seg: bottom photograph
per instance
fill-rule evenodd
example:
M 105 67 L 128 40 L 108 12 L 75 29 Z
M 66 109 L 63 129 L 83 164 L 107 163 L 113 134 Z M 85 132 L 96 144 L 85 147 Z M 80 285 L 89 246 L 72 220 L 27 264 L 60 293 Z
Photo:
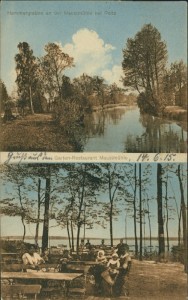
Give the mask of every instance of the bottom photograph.
M 154 300 L 185 299 L 187 294 L 187 273 L 188 269 L 187 244 L 188 239 L 187 218 L 187 163 L 78 163 L 24 164 L 1 165 L 1 250 L 1 299 L 58 299 L 82 299 L 89 300 L 138 299 Z

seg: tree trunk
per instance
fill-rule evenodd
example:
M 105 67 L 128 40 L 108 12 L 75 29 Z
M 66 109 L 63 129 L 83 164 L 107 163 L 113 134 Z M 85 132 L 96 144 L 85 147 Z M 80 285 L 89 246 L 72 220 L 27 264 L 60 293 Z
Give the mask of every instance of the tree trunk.
M 26 228 L 24 220 L 25 216 L 24 215 L 24 210 L 22 202 L 21 191 L 20 186 L 18 186 L 18 191 L 20 204 L 22 212 L 21 217 L 21 219 L 23 227 L 23 232 L 24 230 L 22 239 L 24 242 L 26 233 Z
M 41 180 L 39 177 L 38 182 L 38 205 L 37 216 L 36 227 L 35 240 L 35 244 L 38 245 L 39 228 L 40 220 L 40 211 L 41 201 L 40 197 L 41 187 Z
M 168 224 L 169 219 L 168 210 L 168 181 L 167 183 L 168 178 L 169 177 L 167 177 L 165 185 L 166 187 L 165 201 L 166 203 L 166 227 L 167 243 L 167 247 L 168 253 L 170 249 L 169 240 Z
M 151 234 L 149 234 L 150 248 L 150 254 L 151 252 L 152 244 L 152 240 L 151 225 L 150 213 L 149 208 L 149 200 L 147 197 L 147 203 L 148 217 L 149 232 Z
M 139 195 L 140 203 L 139 207 L 140 223 L 140 249 L 139 260 L 142 260 L 142 198 L 141 183 L 142 183 L 141 180 L 141 163 L 139 163 Z
M 50 196 L 50 191 L 51 179 L 50 181 L 51 173 L 50 166 L 48 166 L 46 180 L 45 198 L 44 218 L 43 228 L 42 243 L 42 252 L 44 252 L 45 248 L 48 248 L 49 229 L 49 214 Z
M 82 224 L 82 223 L 80 219 L 82 211 L 82 209 L 84 202 L 84 194 L 85 188 L 86 172 L 86 165 L 84 165 L 83 176 L 82 189 L 80 201 L 79 208 L 78 220 L 77 231 L 77 252 L 78 254 L 79 246 L 80 231 Z
M 137 166 L 135 163 L 134 170 L 134 178 L 135 182 L 134 195 L 133 205 L 134 209 L 134 217 L 133 215 L 134 221 L 134 228 L 135 244 L 135 255 L 137 258 L 138 254 L 138 246 L 137 231 L 136 216 L 137 215 L 136 212 L 136 198 L 137 182 L 137 177 L 136 170 Z
M 71 231 L 72 245 L 72 251 L 74 251 L 74 236 L 73 227 L 73 223 L 71 219 Z
M 162 204 L 162 168 L 161 164 L 158 164 L 157 167 L 157 194 L 158 212 L 158 232 L 159 250 L 159 256 L 162 258 L 164 258 L 165 249 L 164 236 L 163 218 Z
M 180 246 L 181 242 L 181 220 L 182 212 L 180 207 L 180 213 L 178 217 L 178 246 Z
M 29 92 L 30 104 L 31 110 L 31 114 L 34 114 L 33 103 L 32 99 L 32 95 L 31 86 L 29 88 Z
M 77 229 L 77 248 L 76 246 L 77 249 L 76 250 L 78 255 L 79 250 L 79 246 L 80 234 L 80 230 L 81 226 L 82 225 L 78 224 Z
M 110 211 L 110 239 L 111 247 L 113 247 L 113 228 L 112 219 L 113 209 L 113 205 L 111 202 Z
M 184 255 L 184 269 L 186 273 L 188 270 L 188 259 L 187 246 L 188 240 L 187 242 L 188 237 L 187 224 L 187 220 L 186 209 L 184 196 L 183 185 L 181 175 L 181 169 L 180 165 L 178 165 L 177 174 L 179 181 L 180 190 L 181 198 L 181 203 L 182 217 L 183 233 L 183 237 Z
M 69 243 L 69 248 L 71 249 L 72 248 L 71 243 L 70 233 L 69 228 L 69 222 L 67 219 L 67 225 L 66 223 L 67 227 L 67 232 Z

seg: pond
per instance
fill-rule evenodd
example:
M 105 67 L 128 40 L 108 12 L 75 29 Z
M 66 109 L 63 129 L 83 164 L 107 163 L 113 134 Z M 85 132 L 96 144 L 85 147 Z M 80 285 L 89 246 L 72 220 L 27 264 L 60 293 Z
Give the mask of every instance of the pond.
M 175 121 L 171 121 L 161 118 L 145 114 L 140 114 L 139 107 L 125 106 L 121 106 L 114 108 L 106 109 L 103 111 L 96 111 L 86 117 L 85 122 L 85 135 L 86 137 L 83 148 L 83 152 L 120 152 L 137 153 L 141 152 L 156 153 L 160 152 L 165 153 L 173 152 L 176 153 L 185 153 L 186 151 L 187 132 L 179 122 L 179 124 Z

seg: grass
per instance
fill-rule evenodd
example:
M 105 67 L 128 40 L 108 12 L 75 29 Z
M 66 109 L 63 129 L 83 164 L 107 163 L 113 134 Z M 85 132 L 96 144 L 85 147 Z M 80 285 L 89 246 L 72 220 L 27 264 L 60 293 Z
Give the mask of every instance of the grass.
M 69 152 L 74 151 L 73 147 L 70 143 L 67 137 L 63 131 L 53 120 L 51 114 L 35 114 L 33 115 L 29 115 L 23 118 L 18 119 L 1 124 L 0 141 L 1 151 L 33 151 L 56 152 L 60 151 L 65 152 Z

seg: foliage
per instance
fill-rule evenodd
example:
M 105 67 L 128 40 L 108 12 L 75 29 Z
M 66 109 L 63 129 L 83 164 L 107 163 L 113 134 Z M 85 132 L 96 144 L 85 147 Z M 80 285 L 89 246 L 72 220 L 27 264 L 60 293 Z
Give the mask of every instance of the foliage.
M 30 249 L 31 246 L 35 246 L 32 244 L 24 242 L 21 240 L 3 240 L 2 238 L 1 243 L 1 252 L 12 253 L 18 253 L 22 254 Z
M 179 262 L 184 263 L 184 256 L 185 258 L 184 253 L 184 247 L 182 243 L 181 245 L 173 246 L 171 249 L 172 257 L 174 261 L 178 261 Z
M 3 112 L 5 107 L 5 103 L 7 103 L 9 99 L 9 96 L 5 85 L 3 81 L 0 79 L 0 110 L 1 114 Z
M 170 65 L 170 68 L 165 71 L 163 78 L 163 94 L 164 100 L 166 105 L 176 105 L 187 108 L 186 107 L 187 99 L 187 95 L 185 91 L 187 88 L 187 68 L 183 61 L 181 59 L 180 61 L 176 61 Z
M 64 53 L 59 45 L 55 43 L 47 43 L 49 44 L 45 45 L 44 49 L 46 53 L 40 60 L 40 70 L 41 80 L 46 93 L 48 94 L 49 98 L 53 97 L 52 100 L 56 106 L 56 110 L 57 118 L 59 113 L 58 110 L 58 106 L 63 100 L 64 96 L 62 92 L 63 90 L 63 84 L 65 84 L 64 70 L 73 66 L 73 58 L 69 56 L 70 55 Z
M 134 38 L 129 38 L 127 41 L 126 47 L 123 51 L 123 60 L 122 65 L 124 73 L 124 85 L 137 90 L 139 94 L 143 92 L 142 97 L 143 102 L 141 101 L 138 102 L 139 107 L 143 108 L 144 110 L 146 98 L 148 102 L 146 106 L 147 111 L 149 104 L 153 111 L 157 114 L 160 106 L 159 100 L 161 87 L 162 83 L 162 79 L 167 59 L 167 53 L 166 46 L 165 42 L 161 40 L 161 36 L 159 32 L 155 27 L 150 24 L 146 24 L 135 36 Z
M 33 102 L 33 95 L 35 91 L 37 83 L 37 80 L 36 73 L 38 65 L 37 64 L 36 58 L 33 54 L 33 50 L 32 50 L 27 42 L 23 42 L 18 44 L 19 53 L 15 56 L 16 68 L 17 76 L 16 81 L 18 88 L 18 94 L 20 98 L 22 107 L 26 106 L 26 104 L 30 107 L 31 111 L 31 113 L 34 113 Z

